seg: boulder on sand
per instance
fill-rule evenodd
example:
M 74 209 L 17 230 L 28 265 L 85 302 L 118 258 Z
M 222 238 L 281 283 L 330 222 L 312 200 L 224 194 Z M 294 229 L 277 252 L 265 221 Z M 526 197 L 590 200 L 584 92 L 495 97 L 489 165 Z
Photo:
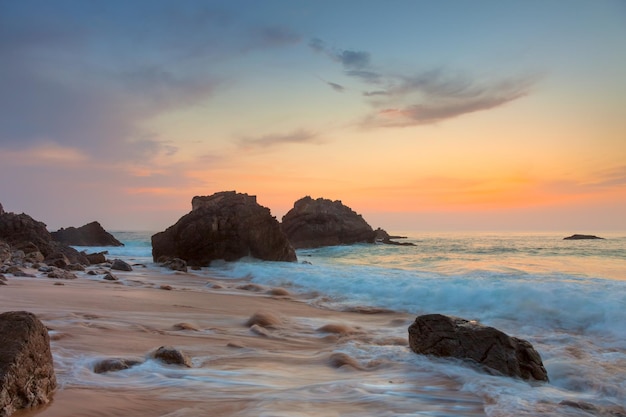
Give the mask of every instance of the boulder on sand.
M 109 233 L 96 221 L 95 221 L 77 228 L 75 227 L 62 228 L 55 232 L 51 233 L 52 239 L 67 245 L 78 246 L 124 246 L 124 244 L 122 243 Z
M 309 248 L 347 244 L 362 243 L 375 243 L 376 233 L 363 217 L 355 212 L 340 201 L 333 201 L 321 198 L 313 199 L 308 196 L 295 202 L 293 208 L 282 218 L 282 227 L 292 245 L 296 248 Z
M 50 347 L 48 331 L 41 321 L 33 313 L 22 311 L 13 311 L 0 314 L 0 417 L 6 417 L 19 409 L 32 407 L 48 403 L 51 399 L 56 386 L 56 379 Z
M 437 314 L 419 315 L 409 328 L 409 344 L 414 353 L 444 357 L 451 357 L 471 360 L 485 367 L 503 375 L 517 377 L 527 380 L 548 381 L 548 376 L 539 354 L 528 341 L 509 336 L 495 328 L 481 325 L 475 321 L 470 321 L 460 318 Z
M 152 254 L 155 262 L 164 257 L 171 258 L 179 258 L 186 261 L 191 267 L 207 266 L 214 260 L 234 261 L 246 256 L 251 256 L 262 260 L 279 261 L 297 261 L 295 251 L 282 231 L 278 222 L 271 214 L 269 209 L 256 203 L 256 197 L 231 191 L 229 192 L 220 192 L 210 196 L 194 197 L 192 201 L 192 211 L 183 217 L 175 224 L 164 231 L 152 236 Z

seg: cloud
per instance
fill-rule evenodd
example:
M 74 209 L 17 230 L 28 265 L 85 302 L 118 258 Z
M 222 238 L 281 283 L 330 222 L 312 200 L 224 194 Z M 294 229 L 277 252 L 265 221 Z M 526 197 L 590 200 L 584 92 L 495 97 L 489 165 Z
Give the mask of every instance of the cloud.
M 244 148 L 262 148 L 285 144 L 297 144 L 316 143 L 320 143 L 319 135 L 314 132 L 302 129 L 298 129 L 291 132 L 280 134 L 271 134 L 253 138 L 244 138 L 239 141 L 239 145 Z
M 345 74 L 351 77 L 355 77 L 370 83 L 376 83 L 380 82 L 382 75 L 372 70 L 371 63 L 371 58 L 370 53 L 365 51 L 347 50 L 334 49 L 330 47 L 322 40 L 318 38 L 313 38 L 308 45 L 313 51 L 324 54 L 334 61 L 338 62 L 342 65 Z
M 441 121 L 458 117 L 465 114 L 492 109 L 506 104 L 529 94 L 535 82 L 535 76 L 504 80 L 496 83 L 479 85 L 469 80 L 459 84 L 437 83 L 414 84 L 410 89 L 402 88 L 402 95 L 406 95 L 412 89 L 423 94 L 417 103 L 399 107 L 389 107 L 378 111 L 366 117 L 364 124 L 367 126 L 398 127 L 436 123 Z M 398 91 L 392 89 L 389 93 L 393 100 L 399 95 Z
M 72 148 L 89 157 L 128 160 L 173 154 L 176 149 L 147 129 L 145 122 L 170 111 L 201 105 L 214 96 L 217 90 L 233 82 L 231 74 L 217 75 L 211 70 L 221 63 L 255 50 L 280 47 L 300 42 L 300 37 L 286 26 L 256 24 L 242 20 L 233 10 L 225 11 L 190 3 L 175 6 L 166 1 L 134 2 L 120 8 L 116 3 L 96 5 L 90 2 L 61 2 L 53 4 L 43 1 L 35 9 L 30 2 L 3 3 L 0 15 L 0 54 L 3 58 L 0 76 L 0 149 L 26 149 L 52 143 L 62 148 Z
M 375 70 L 371 63 L 371 55 L 364 51 L 340 50 L 330 48 L 322 39 L 314 38 L 309 43 L 309 47 L 316 52 L 324 54 L 333 60 L 341 64 L 344 74 L 368 85 L 374 84 L 380 87 L 375 90 L 366 90 L 361 93 L 376 110 L 364 118 L 363 126 L 370 127 L 410 126 L 435 123 L 458 117 L 465 114 L 493 109 L 528 95 L 540 78 L 540 74 L 529 74 L 517 77 L 506 77 L 499 79 L 483 79 L 441 67 L 412 73 L 382 72 Z

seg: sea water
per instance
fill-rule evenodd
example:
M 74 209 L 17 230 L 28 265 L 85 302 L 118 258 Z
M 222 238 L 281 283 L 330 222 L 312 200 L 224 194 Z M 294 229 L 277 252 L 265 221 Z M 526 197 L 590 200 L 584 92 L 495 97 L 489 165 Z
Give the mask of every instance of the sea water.
M 407 233 L 410 246 L 363 244 L 298 250 L 298 263 L 266 262 L 248 258 L 233 263 L 217 262 L 197 272 L 226 280 L 245 279 L 261 285 L 284 287 L 323 308 L 342 310 L 360 308 L 380 308 L 416 315 L 432 313 L 454 315 L 495 327 L 511 335 L 530 341 L 541 355 L 550 379 L 548 384 L 529 384 L 516 379 L 487 375 L 461 363 L 417 356 L 406 348 L 356 343 L 343 348 L 349 355 L 367 360 L 382 359 L 395 362 L 421 374 L 425 379 L 452 378 L 461 388 L 458 394 L 471 393 L 483 399 L 485 412 L 488 416 L 539 415 L 619 415 L 626 406 L 626 234 L 613 233 L 600 240 L 563 240 L 565 234 L 549 233 L 506 234 L 502 233 Z M 118 248 L 101 248 L 109 251 L 109 258 L 116 257 L 137 262 L 151 263 L 150 233 L 113 232 L 126 246 Z M 401 385 L 382 385 L 364 380 L 345 382 L 345 395 L 369 395 L 388 396 L 391 402 L 410 395 Z M 438 411 L 413 413 L 407 412 L 401 415 L 467 415 L 462 406 Z M 563 406 L 564 402 L 577 403 L 580 407 Z M 397 336 L 407 337 L 406 329 Z M 595 409 L 584 408 L 593 403 Z

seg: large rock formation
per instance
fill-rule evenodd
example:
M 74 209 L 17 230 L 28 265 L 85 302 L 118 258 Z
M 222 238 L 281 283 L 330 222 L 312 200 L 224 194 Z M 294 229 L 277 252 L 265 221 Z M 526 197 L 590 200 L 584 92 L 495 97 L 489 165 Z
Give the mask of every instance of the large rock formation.
M 297 261 L 296 254 L 280 227 L 279 223 L 270 213 L 269 209 L 256 203 L 256 197 L 231 191 L 217 193 L 210 196 L 194 197 L 192 201 L 192 211 L 183 217 L 175 224 L 164 231 L 152 236 L 153 258 L 157 262 L 167 258 L 179 258 L 185 260 L 189 266 L 208 266 L 211 261 L 221 259 L 228 261 L 234 261 L 246 256 L 252 256 L 263 260 L 280 261 Z
M 346 244 L 361 243 L 375 243 L 376 233 L 362 217 L 340 201 L 333 201 L 321 198 L 315 200 L 308 196 L 296 201 L 293 208 L 282 218 L 282 227 L 292 245 L 296 248 L 310 248 Z
M 21 311 L 19 312 L 7 312 L 0 314 L 0 417 L 8 416 L 18 409 L 36 406 L 49 402 L 56 387 L 56 380 L 47 329 L 35 315 L 28 312 Z
M 509 336 L 494 328 L 481 325 L 474 321 L 437 314 L 418 316 L 408 329 L 409 335 L 409 344 L 414 353 L 472 360 L 488 368 L 504 375 L 517 377 L 528 380 L 548 381 L 548 376 L 539 354 L 528 341 Z
M 55 232 L 51 233 L 52 239 L 67 245 L 78 246 L 124 246 L 124 244 L 122 243 L 109 233 L 96 221 L 95 221 L 77 228 L 75 227 L 62 228 Z
M 17 214 L 9 212 L 2 212 L 0 215 L 0 240 L 4 240 L 14 250 L 23 251 L 27 258 L 32 258 L 45 257 L 44 261 L 48 261 L 60 258 L 66 258 L 69 263 L 79 263 L 87 265 L 90 263 L 85 256 L 73 248 L 59 242 L 53 240 L 44 223 L 35 220 L 27 214 Z

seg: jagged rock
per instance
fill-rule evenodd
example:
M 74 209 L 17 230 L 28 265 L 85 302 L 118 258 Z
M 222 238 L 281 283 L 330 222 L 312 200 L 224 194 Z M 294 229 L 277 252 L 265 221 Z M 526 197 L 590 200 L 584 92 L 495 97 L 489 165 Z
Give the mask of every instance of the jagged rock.
M 415 321 L 409 328 L 409 344 L 414 353 L 447 357 L 453 357 L 461 359 L 469 359 L 501 374 L 529 380 L 548 381 L 548 376 L 539 354 L 528 341 L 509 336 L 495 328 L 481 325 L 474 321 L 437 314 L 430 314 L 417 317 Z
M 160 346 L 153 354 L 154 358 L 160 360 L 165 363 L 184 366 L 192 368 L 191 360 L 181 351 L 172 347 L 166 346 Z
M 124 261 L 119 259 L 115 259 L 111 265 L 111 269 L 115 270 L 126 271 L 132 271 L 133 269 L 131 265 Z
M 0 204 L 0 215 L 4 214 L 4 210 L 2 206 L 2 204 Z
M 604 239 L 604 238 L 593 235 L 576 234 L 563 238 L 563 240 L 583 240 L 600 239 Z
M 122 243 L 109 233 L 96 221 L 95 221 L 77 228 L 75 227 L 62 228 L 55 232 L 51 233 L 52 239 L 67 245 L 80 246 L 124 246 L 124 244 Z
M 69 262 L 66 264 L 75 263 L 88 264 L 88 260 L 76 250 L 68 246 L 52 240 L 52 236 L 47 230 L 45 224 L 35 220 L 31 217 L 23 213 L 21 214 L 2 212 L 0 215 L 0 238 L 12 247 L 14 252 L 20 250 L 24 253 L 24 259 L 30 259 L 28 253 L 40 260 L 41 255 L 32 255 L 39 251 L 46 259 L 58 259 L 58 253 L 62 253 L 67 257 Z
M 282 227 L 292 245 L 296 248 L 308 248 L 346 244 L 361 243 L 375 243 L 376 234 L 368 223 L 359 215 L 340 201 L 333 201 L 321 198 L 315 200 L 308 196 L 295 202 L 293 208 L 282 218 Z
M 24 311 L 0 313 L 0 417 L 6 417 L 19 409 L 32 407 L 47 403 L 51 400 L 56 384 L 56 379 L 50 347 L 48 331 L 41 321 L 34 314 Z
M 258 204 L 255 197 L 231 191 L 217 193 L 211 196 L 194 197 L 192 201 L 192 211 L 166 230 L 152 236 L 152 254 L 155 261 L 163 257 L 184 259 L 191 267 L 207 266 L 214 260 L 234 261 L 246 256 L 250 256 L 264 260 L 277 261 L 297 261 L 296 254 L 280 227 L 279 223 L 271 214 L 269 209 Z
M 104 280 L 113 281 L 118 281 L 119 279 L 117 277 L 110 273 L 106 273 L 103 278 Z

